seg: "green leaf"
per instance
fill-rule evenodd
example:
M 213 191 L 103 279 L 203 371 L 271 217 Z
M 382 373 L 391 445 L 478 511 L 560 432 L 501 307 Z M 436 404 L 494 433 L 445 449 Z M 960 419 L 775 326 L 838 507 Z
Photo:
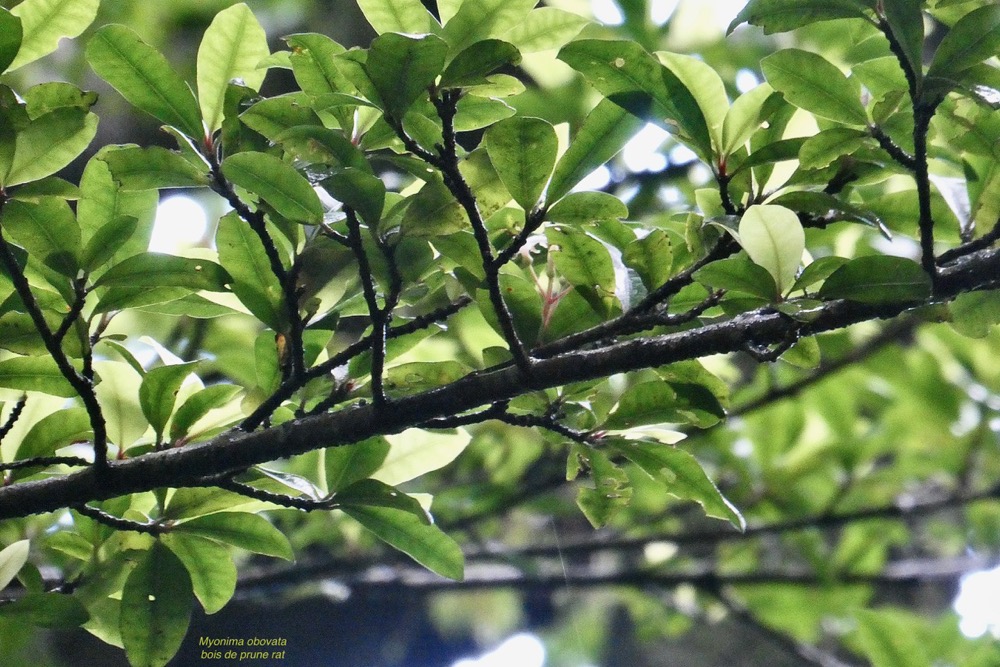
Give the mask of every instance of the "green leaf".
M 235 398 L 241 391 L 240 386 L 220 384 L 207 387 L 193 394 L 177 409 L 171 421 L 169 438 L 173 442 L 188 435 L 191 428 L 211 410 L 222 406 Z
M 88 162 L 80 182 L 81 198 L 77 206 L 77 216 L 82 232 L 82 239 L 88 247 L 95 242 L 99 233 L 110 233 L 108 226 L 122 225 L 121 218 L 127 217 L 136 220 L 135 231 L 129 236 L 113 237 L 112 256 L 119 261 L 129 256 L 145 251 L 148 245 L 160 195 L 155 191 L 123 192 L 114 181 L 107 164 L 100 159 L 106 151 L 101 151 Z M 92 256 L 88 251 L 84 256 Z
M 93 22 L 99 8 L 100 0 L 25 0 L 12 8 L 10 13 L 19 18 L 22 36 L 16 57 L 6 70 L 15 70 L 56 50 L 61 39 L 77 37 Z M 6 31 L 6 27 L 0 27 L 0 31 Z
M 585 79 L 602 94 L 636 115 L 662 126 L 690 145 L 701 158 L 707 161 L 711 159 L 711 139 L 706 119 L 692 93 L 673 72 L 633 41 L 601 40 L 579 40 L 569 44 L 559 52 L 559 58 L 584 75 Z
M 142 148 L 138 147 L 130 147 L 111 150 L 104 153 L 101 159 L 107 163 L 113 178 L 124 191 L 188 187 L 201 187 L 209 185 L 210 180 L 207 163 L 202 170 L 183 157 L 179 152 L 156 146 Z
M 410 512 L 389 508 L 366 506 L 344 506 L 342 510 L 370 531 L 377 537 L 439 575 L 455 580 L 461 580 L 464 575 L 464 557 L 458 544 L 435 525 L 426 523 L 419 517 Z
M 951 321 L 952 326 L 958 333 L 971 338 L 985 338 L 996 324 L 1000 323 L 1000 292 L 993 290 L 967 293 L 958 296 L 950 305 Z
M 779 293 L 773 277 L 766 269 L 744 257 L 736 257 L 711 262 L 694 273 L 691 277 L 698 282 L 714 289 L 732 290 L 751 294 L 772 301 L 777 300 Z
M 12 162 L 9 170 L 2 180 L 3 185 L 7 187 L 41 179 L 55 173 L 70 163 L 89 145 L 96 133 L 98 122 L 97 116 L 79 108 L 64 107 L 43 115 L 31 121 L 27 126 L 17 132 Z
M 715 151 L 720 154 L 723 146 L 723 126 L 730 104 L 722 79 L 713 67 L 696 57 L 684 54 L 672 53 L 663 51 L 655 54 L 660 61 L 669 68 L 692 94 L 706 121 Z
M 441 76 L 439 87 L 444 88 L 456 88 L 485 83 L 487 75 L 491 74 L 504 65 L 520 63 L 521 57 L 517 47 L 508 42 L 494 39 L 478 41 L 458 54 L 445 70 Z
M 407 237 L 430 238 L 447 235 L 468 228 L 470 224 L 464 209 L 452 195 L 441 179 L 437 178 L 427 182 L 416 195 L 410 197 L 401 225 L 401 234 Z
M 408 110 L 434 83 L 444 66 L 448 48 L 445 42 L 435 35 L 412 36 L 395 33 L 386 33 L 374 39 L 369 49 L 365 69 L 383 103 L 386 114 L 396 121 L 402 120 Z
M 331 492 L 336 492 L 346 488 L 359 481 L 368 478 L 382 466 L 390 450 L 391 444 L 381 436 L 353 444 L 325 449 L 325 475 L 327 488 Z
M 193 370 L 197 362 L 167 365 L 151 369 L 145 373 L 139 391 L 140 406 L 144 415 L 156 434 L 157 442 L 161 440 L 164 429 L 174 408 L 177 395 L 183 382 Z
M 259 89 L 267 70 L 258 68 L 259 63 L 270 54 L 266 34 L 248 7 L 241 2 L 218 13 L 206 31 L 199 47 L 197 58 L 197 86 L 202 116 L 210 134 L 221 127 L 226 89 L 230 81 L 240 79 L 243 85 L 254 90 Z
M 594 528 L 602 528 L 629 504 L 633 491 L 627 474 L 615 464 L 601 451 L 574 444 L 571 451 L 569 467 L 575 466 L 589 471 L 594 483 L 593 487 L 579 486 L 576 501 L 581 510 Z
M 60 371 L 56 363 L 51 357 L 14 357 L 0 361 L 0 387 L 25 391 L 33 391 L 66 398 L 76 397 L 76 391 Z
M 457 429 L 452 432 L 431 432 L 418 429 L 409 429 L 400 434 L 384 436 L 390 444 L 390 450 L 382 464 L 371 477 L 392 487 L 448 465 L 462 453 L 471 441 L 471 435 L 463 429 Z
M 346 206 L 358 212 L 362 219 L 372 228 L 376 228 L 381 218 L 385 203 L 386 191 L 384 183 L 377 177 L 367 171 L 354 168 L 347 168 L 334 173 L 323 181 L 323 185 L 333 197 L 340 201 Z
M 10 582 L 16 577 L 18 573 L 27 561 L 30 550 L 30 540 L 20 540 L 9 545 L 0 551 L 0 590 L 5 589 Z
M 113 266 L 96 281 L 95 286 L 158 287 L 183 287 L 195 290 L 204 290 L 218 292 L 228 291 L 226 286 L 230 281 L 230 276 L 222 267 L 212 261 L 148 252 L 132 256 Z
M 750 0 L 728 27 L 727 34 L 731 33 L 740 25 L 745 22 L 762 27 L 766 34 L 789 31 L 803 26 L 822 21 L 845 18 L 860 18 L 866 16 L 865 9 L 871 2 L 860 0 L 810 0 L 806 2 L 799 0 Z
M 142 437 L 148 428 L 139 400 L 139 392 L 142 380 L 141 374 L 128 363 L 108 360 L 95 360 L 94 366 L 101 380 L 95 390 L 98 400 L 101 404 L 106 423 L 109 440 L 123 449 L 132 445 Z
M 804 232 L 796 214 L 789 209 L 774 205 L 753 205 L 745 212 L 740 222 L 739 229 L 740 242 L 752 261 L 766 269 L 771 275 L 780 294 L 784 294 L 793 282 L 800 263 L 805 246 Z
M 615 156 L 643 125 L 643 121 L 609 100 L 603 99 L 588 115 L 571 143 L 556 165 L 548 190 L 548 199 L 553 202 L 561 198 L 586 176 Z
M 321 164 L 338 167 L 353 168 L 372 174 L 371 167 L 366 160 L 363 152 L 344 135 L 343 131 L 314 126 L 305 125 L 290 128 L 276 136 L 275 140 L 286 152 L 312 164 Z
M 83 408 L 68 408 L 47 415 L 34 424 L 22 440 L 17 449 L 15 459 L 22 459 L 49 456 L 53 455 L 57 449 L 78 442 L 84 442 L 92 438 L 92 428 L 87 411 Z
M 708 516 L 727 520 L 740 530 L 744 530 L 747 522 L 737 508 L 730 503 L 706 474 L 699 462 L 690 454 L 681 449 L 659 443 L 608 439 L 607 445 L 637 465 L 654 479 L 663 484 L 669 494 L 681 499 L 697 501 L 702 506 Z
M 11 199 L 25 202 L 38 203 L 43 197 L 55 197 L 71 201 L 81 199 L 80 188 L 57 176 L 50 176 L 37 181 L 26 183 L 13 189 L 9 194 Z
M 821 169 L 826 167 L 842 156 L 852 154 L 864 145 L 870 136 L 865 131 L 849 128 L 838 127 L 822 131 L 806 139 L 799 150 L 799 161 L 802 168 L 807 169 Z
M 888 240 L 892 238 L 891 234 L 879 216 L 825 192 L 811 191 L 791 191 L 771 200 L 771 204 L 780 205 L 801 213 L 810 213 L 820 216 L 835 216 L 835 220 L 853 222 L 862 224 L 878 230 L 880 234 Z
M 219 512 L 192 519 L 176 525 L 174 532 L 192 534 L 241 548 L 251 552 L 289 560 L 295 559 L 291 545 L 285 535 L 262 516 L 245 512 Z
M 167 124 L 175 127 L 191 138 L 199 140 L 205 135 L 198 104 L 190 88 L 172 68 L 164 56 L 143 41 L 130 29 L 120 25 L 109 25 L 98 30 L 91 39 L 87 48 L 87 58 L 95 72 L 117 90 L 133 105 Z
M 466 95 L 460 99 L 457 105 L 457 111 L 454 121 L 454 127 L 457 132 L 464 132 L 477 130 L 487 127 L 516 114 L 515 109 L 503 101 L 498 99 L 473 95 Z
M 177 556 L 160 542 L 156 542 L 129 575 L 121 594 L 121 613 L 119 626 L 124 647 L 130 663 L 136 667 L 162 667 L 173 658 L 187 633 L 193 599 L 192 581 L 186 569 Z
M 397 394 L 412 394 L 442 386 L 458 380 L 472 372 L 470 367 L 456 360 L 449 360 L 428 362 L 409 362 L 393 366 L 387 369 L 385 387 Z
M 138 220 L 131 216 L 119 216 L 101 227 L 95 232 L 83 249 L 80 261 L 81 268 L 86 271 L 91 272 L 111 260 L 112 256 L 135 234 L 138 226 Z
M 819 293 L 820 298 L 827 300 L 836 299 L 844 299 L 864 303 L 916 302 L 925 300 L 931 296 L 931 280 L 919 264 L 911 260 L 892 256 L 874 255 L 853 259 L 829 276 L 824 283 Z
M 75 278 L 80 266 L 79 250 L 81 233 L 75 216 L 65 200 L 46 197 L 35 203 L 12 201 L 5 206 L 0 217 L 4 230 L 14 241 L 47 266 L 68 277 Z
M 545 231 L 549 246 L 549 252 L 559 275 L 576 288 L 598 313 L 605 316 L 609 314 L 615 298 L 616 278 L 615 270 L 609 250 L 603 243 L 585 233 L 563 226 L 558 227 L 548 227 Z
M 1000 52 L 1000 5 L 990 4 L 972 11 L 961 18 L 944 37 L 935 54 L 927 75 L 928 77 L 955 78 L 963 72 Z
M 358 0 L 358 5 L 371 26 L 380 34 L 391 32 L 419 34 L 435 32 L 437 23 L 419 0 Z
M 792 292 L 806 288 L 829 277 L 834 272 L 849 261 L 845 257 L 829 256 L 815 260 L 804 268 L 792 288 Z
M 25 93 L 26 110 L 30 119 L 34 119 L 61 108 L 74 108 L 86 111 L 91 109 L 97 101 L 98 95 L 94 92 L 84 92 L 74 85 L 63 82 L 49 82 L 33 86 Z
M 603 192 L 578 192 L 568 194 L 549 209 L 546 219 L 550 221 L 571 224 L 584 224 L 604 220 L 619 220 L 627 218 L 629 214 L 628 208 L 621 200 L 614 196 Z
M 193 592 L 201 604 L 206 614 L 213 614 L 219 611 L 227 604 L 234 594 L 237 580 L 237 570 L 228 548 L 207 538 L 179 533 L 168 533 L 161 538 L 163 543 L 176 555 L 183 564 L 191 579 Z
M 582 16 L 552 7 L 539 7 L 531 11 L 524 20 L 503 35 L 503 39 L 514 44 L 521 53 L 531 53 L 560 48 L 577 36 L 590 21 Z
M 759 128 L 765 120 L 769 105 L 767 103 L 775 93 L 773 88 L 768 83 L 763 83 L 743 94 L 736 99 L 726 114 L 722 129 L 722 156 L 726 157 L 744 145 Z
M 442 35 L 449 46 L 452 54 L 460 53 L 474 43 L 493 37 L 500 37 L 526 20 L 538 0 L 480 0 L 476 2 L 463 2 L 454 15 L 449 19 L 442 17 L 446 22 Z
M 484 138 L 486 149 L 501 179 L 515 201 L 528 212 L 536 205 L 550 177 L 557 157 L 558 141 L 554 128 L 545 120 L 529 117 L 512 117 L 489 127 Z
M 887 610 L 862 609 L 856 612 L 857 624 L 857 639 L 861 646 L 866 657 L 870 659 L 873 667 L 924 667 L 931 664 L 924 645 L 914 632 L 913 619 L 902 614 Z
M 290 130 L 302 126 L 321 128 L 321 121 L 312 107 L 310 98 L 306 94 L 294 92 L 263 99 L 255 103 L 238 117 L 243 124 L 273 142 Z
M 6 9 L 0 8 L 0 73 L 6 72 L 8 68 L 12 63 L 17 55 L 22 43 L 23 32 L 21 20 Z
M 626 265 L 637 272 L 648 290 L 655 290 L 673 275 L 673 251 L 669 235 L 664 230 L 654 230 L 642 238 L 628 244 L 625 248 L 623 254 L 623 260 Z
M 903 54 L 910 70 L 914 73 L 918 81 L 922 78 L 923 68 L 924 22 L 922 8 L 922 3 L 909 0 L 881 0 L 881 4 L 889 30 L 902 48 Z
M 761 66 L 769 84 L 783 95 L 788 102 L 817 116 L 854 126 L 867 127 L 868 118 L 856 89 L 840 69 L 819 55 L 798 49 L 785 49 L 768 56 L 761 61 Z
M 272 206 L 281 215 L 289 220 L 310 224 L 316 224 L 322 220 L 323 207 L 316 193 L 308 181 L 291 166 L 278 158 L 268 154 L 248 151 L 227 157 L 222 164 L 222 173 L 236 185 L 258 196 Z
M 228 516 L 234 508 L 244 506 L 252 502 L 245 497 L 234 492 L 212 487 L 184 487 L 176 490 L 170 498 L 163 515 L 163 519 L 176 520 L 193 519 L 223 512 Z M 179 529 L 182 524 L 177 524 Z
M 76 598 L 60 593 L 43 593 L 29 592 L 13 602 L 0 606 L 0 618 L 12 621 L 21 629 L 26 625 L 57 629 L 75 628 L 87 622 L 90 616 L 86 608 Z
M 432 521 L 431 517 L 417 499 L 399 491 L 394 487 L 374 479 L 364 479 L 356 482 L 336 493 L 335 500 L 339 509 L 347 507 L 376 507 L 393 509 L 407 512 L 415 516 L 424 523 L 430 525 Z
M 263 244 L 257 234 L 234 211 L 220 218 L 216 235 L 216 246 L 218 250 L 220 263 L 232 278 L 231 287 L 234 294 L 255 316 L 275 331 L 286 331 L 288 316 L 284 301 L 284 292 L 278 279 L 272 270 Z

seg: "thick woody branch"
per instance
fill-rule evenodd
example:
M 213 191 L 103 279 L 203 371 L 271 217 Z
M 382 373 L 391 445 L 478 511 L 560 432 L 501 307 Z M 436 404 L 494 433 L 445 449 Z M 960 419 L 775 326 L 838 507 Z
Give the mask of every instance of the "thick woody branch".
M 794 334 L 811 335 L 874 319 L 890 319 L 923 303 L 862 304 L 839 300 L 826 303 L 811 314 L 811 322 L 800 322 L 768 309 L 749 312 L 727 320 L 676 333 L 622 342 L 593 350 L 570 352 L 534 362 L 531 380 L 513 366 L 473 373 L 449 385 L 394 401 L 393 411 L 380 410 L 371 405 L 355 405 L 337 412 L 295 420 L 267 430 L 249 433 L 229 432 L 207 442 L 110 463 L 102 474 L 88 470 L 57 478 L 22 483 L 0 489 L 0 519 L 18 517 L 156 488 L 204 485 L 204 479 L 238 471 L 254 465 L 326 447 L 350 444 L 375 435 L 396 433 L 432 419 L 459 414 L 543 387 L 554 387 L 710 355 L 741 350 L 748 340 L 760 344 L 776 344 Z M 972 254 L 940 272 L 936 300 L 943 300 L 993 284 L 1000 269 L 1000 249 Z

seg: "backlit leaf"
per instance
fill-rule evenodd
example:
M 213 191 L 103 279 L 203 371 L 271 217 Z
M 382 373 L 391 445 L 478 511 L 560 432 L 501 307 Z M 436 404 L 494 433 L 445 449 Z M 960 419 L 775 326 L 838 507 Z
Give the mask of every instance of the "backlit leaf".
M 781 206 L 771 205 L 754 205 L 749 208 L 741 219 L 739 227 L 740 242 L 753 262 L 765 268 L 771 275 L 779 292 L 783 294 L 792 284 L 799 266 L 805 246 L 805 240 L 803 228 L 796 214 L 792 211 Z
M 272 206 L 280 215 L 293 221 L 311 224 L 317 224 L 323 217 L 323 206 L 309 182 L 291 166 L 278 158 L 268 154 L 253 152 L 244 152 L 227 157 L 222 164 L 222 171 L 225 176 L 238 186 L 258 196 Z
M 839 69 L 820 55 L 798 49 L 784 49 L 764 58 L 760 63 L 769 84 L 783 95 L 788 102 L 818 116 L 853 126 L 867 126 L 868 118 L 856 88 Z
M 501 179 L 515 201 L 527 211 L 532 209 L 540 198 L 555 165 L 558 146 L 557 136 L 551 124 L 541 119 L 528 117 L 515 117 L 497 123 L 488 129 L 485 136 L 486 149 Z
M 81 34 L 95 19 L 101 0 L 23 0 L 9 12 L 20 19 L 22 37 L 17 55 L 6 69 L 13 70 L 36 60 L 55 51 L 61 38 L 72 38 Z M 7 30 L 4 26 L 0 30 Z
M 127 578 L 121 597 L 120 630 L 126 653 L 132 665 L 146 667 L 162 667 L 173 658 L 187 632 L 193 599 L 193 591 L 191 579 L 185 567 L 175 554 L 160 542 L 155 542 Z

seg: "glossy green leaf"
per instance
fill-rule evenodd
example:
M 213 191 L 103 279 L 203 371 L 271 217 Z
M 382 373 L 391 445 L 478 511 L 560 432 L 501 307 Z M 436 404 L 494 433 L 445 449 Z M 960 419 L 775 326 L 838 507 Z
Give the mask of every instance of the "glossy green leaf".
M 477 130 L 487 127 L 516 114 L 515 109 L 503 101 L 495 98 L 472 95 L 467 95 L 460 99 L 457 106 L 457 111 L 454 121 L 455 131 L 460 132 L 465 132 Z
M 0 590 L 5 589 L 10 582 L 16 577 L 18 573 L 27 561 L 30 549 L 30 540 L 20 540 L 9 545 L 0 551 Z
M 245 152 L 227 157 L 222 164 L 222 173 L 236 185 L 258 196 L 272 206 L 281 215 L 289 220 L 310 224 L 317 224 L 323 217 L 323 207 L 316 193 L 310 183 L 290 165 L 269 154 L 253 152 Z
M 181 561 L 190 576 L 194 595 L 201 604 L 206 614 L 213 614 L 219 611 L 227 604 L 234 594 L 237 580 L 237 570 L 228 548 L 207 538 L 179 533 L 170 533 L 161 537 L 162 541 Z
M 740 242 L 752 261 L 766 269 L 771 275 L 779 292 L 783 294 L 792 284 L 799 266 L 805 246 L 805 240 L 803 228 L 796 214 L 789 209 L 774 205 L 755 205 L 747 209 L 740 221 L 739 230 Z
M 276 136 L 275 141 L 288 153 L 296 156 L 310 163 L 357 169 L 371 173 L 371 167 L 366 160 L 362 151 L 341 131 L 315 126 L 306 125 L 293 127 Z
M 288 315 L 283 301 L 284 291 L 270 264 L 263 244 L 255 232 L 234 211 L 220 218 L 216 234 L 216 246 L 218 250 L 220 263 L 233 279 L 230 285 L 233 292 L 256 317 L 276 331 L 284 331 L 287 325 Z
M 100 0 L 24 0 L 11 9 L 10 13 L 19 18 L 22 36 L 16 58 L 4 69 L 13 70 L 21 67 L 55 51 L 61 39 L 77 37 L 93 22 L 99 8 Z
M 900 44 L 907 65 L 919 81 L 922 77 L 923 71 L 924 20 L 921 3 L 910 0 L 881 0 L 881 6 L 884 12 L 886 24 L 897 42 Z
M 709 159 L 711 152 L 711 140 L 707 122 L 694 96 L 673 72 L 635 42 L 608 40 L 579 40 L 569 44 L 560 51 L 559 58 L 584 75 L 585 79 L 601 93 L 635 114 L 666 128 L 687 143 L 704 159 Z
M 869 138 L 868 134 L 861 130 L 839 127 L 825 130 L 805 140 L 799 151 L 799 160 L 803 169 L 821 169 L 828 166 L 837 159 L 845 155 L 850 155 L 863 146 Z
M 407 237 L 428 238 L 447 235 L 468 228 L 470 224 L 464 209 L 458 202 L 440 179 L 433 179 L 426 183 L 417 194 L 411 197 L 401 224 L 401 233 Z
M 17 132 L 12 162 L 9 170 L 2 180 L 3 186 L 11 186 L 37 180 L 55 173 L 67 165 L 85 150 L 96 134 L 98 120 L 96 116 L 79 108 L 66 107 L 54 110 L 33 120 L 24 128 Z
M 188 628 L 193 600 L 192 581 L 183 564 L 174 553 L 161 543 L 157 541 L 129 575 L 121 595 L 121 613 L 119 626 L 123 643 L 130 663 L 136 667 L 162 667 L 171 660 L 179 648 Z
M 399 434 L 385 436 L 390 445 L 390 451 L 377 471 L 371 477 L 392 487 L 448 465 L 464 451 L 471 441 L 471 435 L 463 429 L 457 429 L 452 432 L 432 432 L 415 429 L 410 429 Z
M 582 16 L 553 7 L 542 6 L 534 9 L 517 25 L 502 35 L 503 39 L 514 44 L 521 53 L 531 53 L 560 48 L 577 36 L 590 21 Z
M 22 459 L 51 456 L 60 448 L 78 442 L 84 442 L 92 439 L 92 427 L 88 414 L 84 408 L 70 408 L 50 413 L 34 424 L 19 444 L 15 458 Z
M 639 426 L 677 421 L 681 421 L 675 410 L 678 404 L 677 393 L 667 382 L 644 382 L 628 388 L 619 399 L 603 425 L 604 429 L 627 429 Z
M 0 73 L 5 72 L 15 59 L 21 47 L 23 32 L 21 19 L 5 9 L 0 9 Z
M 85 623 L 89 617 L 88 611 L 78 599 L 59 593 L 28 592 L 13 602 L 0 606 L 0 619 L 9 619 L 22 629 L 26 626 L 36 626 L 45 628 L 62 629 L 75 628 Z
M 80 260 L 81 267 L 86 271 L 91 272 L 108 262 L 117 251 L 132 238 L 138 228 L 138 220 L 131 216 L 119 216 L 98 229 L 83 248 Z
M 112 176 L 124 191 L 187 187 L 201 187 L 209 185 L 210 181 L 207 162 L 202 169 L 193 164 L 182 156 L 179 152 L 160 147 L 153 146 L 144 148 L 130 147 L 113 150 L 104 153 L 101 159 L 108 164 Z
M 244 86 L 257 90 L 263 81 L 267 70 L 258 68 L 259 63 L 270 54 L 266 34 L 248 7 L 241 2 L 218 13 L 205 33 L 198 51 L 197 62 L 197 86 L 201 112 L 208 132 L 212 133 L 221 127 L 226 89 L 230 81 L 238 78 Z
M 390 450 L 390 443 L 382 437 L 374 437 L 352 445 L 328 448 L 325 452 L 325 476 L 327 488 L 332 493 L 346 488 L 358 481 L 369 478 L 373 474 L 382 466 Z
M 609 315 L 615 294 L 616 280 L 615 268 L 608 248 L 601 242 L 587 234 L 564 226 L 547 228 L 545 232 L 549 245 L 549 252 L 559 275 L 578 290 L 597 312 L 603 315 Z
M 87 48 L 87 58 L 95 72 L 116 89 L 133 105 L 167 124 L 175 127 L 192 139 L 200 139 L 204 134 L 200 111 L 196 100 L 190 88 L 173 69 L 164 56 L 143 41 L 130 29 L 120 25 L 109 25 L 98 30 L 91 39 Z
M 480 0 L 476 2 L 463 2 L 454 15 L 446 21 L 442 35 L 449 46 L 452 54 L 460 53 L 476 42 L 495 37 L 500 37 L 526 20 L 538 0 Z
M 783 95 L 788 102 L 818 116 L 853 126 L 867 126 L 868 118 L 856 88 L 839 69 L 820 55 L 798 49 L 784 49 L 764 58 L 760 63 L 769 84 Z
M 323 181 L 323 185 L 333 197 L 357 212 L 365 223 L 373 228 L 377 227 L 382 216 L 386 195 L 386 188 L 381 180 L 369 172 L 354 168 L 347 168 L 334 173 Z
M 574 445 L 571 451 L 569 466 L 588 470 L 594 487 L 581 485 L 578 489 L 576 503 L 594 528 L 601 528 L 629 504 L 633 491 L 627 474 L 600 450 Z
M 662 230 L 655 230 L 642 238 L 632 242 L 625 247 L 623 254 L 623 260 L 626 265 L 637 272 L 648 290 L 656 289 L 672 276 L 673 254 L 671 242 L 667 233 Z
M 166 424 L 173 411 L 177 395 L 183 382 L 194 369 L 196 362 L 168 365 L 151 369 L 145 373 L 139 391 L 139 400 L 142 411 L 157 436 L 157 442 L 161 439 Z
M 403 119 L 407 111 L 429 88 L 444 68 L 448 48 L 445 42 L 435 35 L 412 36 L 395 33 L 386 33 L 376 38 L 370 46 L 365 68 L 380 97 L 387 115 L 397 121 Z
M 44 357 L 14 357 L 0 361 L 0 387 L 25 391 L 34 391 L 64 398 L 76 397 L 76 391 L 60 371 L 56 363 L 51 357 Z
M 655 54 L 660 61 L 669 68 L 692 94 L 706 121 L 713 146 L 717 153 L 721 151 L 723 144 L 723 125 L 730 106 L 729 100 L 722 79 L 713 67 L 696 57 L 685 54 L 672 53 L 663 51 Z
M 620 220 L 628 217 L 628 208 L 621 200 L 614 196 L 603 192 L 575 192 L 567 195 L 550 208 L 546 217 L 549 221 L 571 224 L 582 224 L 604 220 Z
M 1000 5 L 990 4 L 972 11 L 961 18 L 944 37 L 936 52 L 928 73 L 928 78 L 935 77 L 952 78 L 985 60 L 1000 53 Z
M 771 200 L 772 204 L 783 206 L 801 213 L 809 213 L 819 216 L 826 216 L 839 221 L 845 221 L 863 224 L 879 231 L 887 240 L 891 240 L 892 236 L 880 217 L 873 212 L 865 210 L 847 201 L 824 192 L 810 191 L 801 190 L 788 192 Z
M 918 302 L 929 298 L 931 291 L 930 279 L 919 264 L 911 260 L 899 257 L 875 255 L 853 259 L 828 277 L 821 288 L 819 295 L 823 300 L 844 299 L 865 303 Z
M 338 509 L 349 507 L 375 507 L 399 510 L 412 514 L 426 524 L 430 525 L 433 521 L 427 512 L 417 499 L 399 491 L 394 487 L 374 479 L 363 479 L 351 484 L 335 494 Z
M 294 553 L 286 536 L 262 516 L 245 512 L 220 512 L 195 518 L 177 525 L 174 532 L 196 535 L 244 549 L 248 551 L 289 560 L 294 559 Z
M 186 487 L 176 490 L 170 498 L 163 514 L 164 519 L 174 520 L 193 519 L 197 517 L 203 517 L 226 511 L 226 516 L 232 514 L 231 510 L 248 504 L 248 498 L 234 492 L 212 487 Z
M 157 287 L 184 287 L 194 290 L 203 290 L 219 292 L 228 291 L 226 286 L 230 281 L 230 276 L 222 267 L 212 261 L 148 252 L 135 255 L 113 266 L 96 281 L 95 286 Z
M 6 205 L 0 218 L 5 232 L 18 244 L 47 266 L 69 277 L 75 278 L 80 266 L 80 228 L 74 215 L 67 202 L 61 199 L 46 197 L 35 203 L 12 201 Z
M 792 287 L 792 291 L 804 289 L 824 280 L 843 265 L 849 261 L 845 257 L 829 256 L 815 260 L 805 267 Z
M 299 127 L 322 127 L 322 122 L 312 107 L 310 98 L 306 95 L 295 92 L 267 98 L 256 102 L 239 116 L 242 123 L 274 143 L 291 129 Z
M 737 508 L 720 492 L 718 488 L 706 474 L 699 462 L 689 453 L 679 448 L 662 444 L 658 442 L 626 441 L 612 439 L 607 442 L 617 452 L 637 465 L 653 478 L 662 483 L 669 494 L 685 500 L 693 500 L 701 504 L 707 515 L 716 518 L 727 520 L 740 530 L 746 529 L 746 521 Z
M 692 277 L 698 282 L 714 289 L 721 289 L 748 293 L 772 301 L 776 300 L 779 295 L 774 279 L 765 268 L 743 257 L 724 259 L 709 263 L 694 273 Z
M 722 129 L 722 153 L 724 158 L 745 144 L 766 119 L 767 102 L 774 93 L 774 89 L 767 83 L 763 83 L 743 94 L 736 99 L 726 114 Z
M 369 23 L 379 34 L 391 32 L 419 34 L 435 32 L 437 23 L 419 0 L 358 0 L 358 5 Z
M 107 151 L 101 151 L 87 164 L 80 182 L 81 198 L 77 206 L 77 216 L 81 229 L 83 241 L 88 246 L 94 242 L 101 229 L 110 234 L 108 227 L 123 224 L 120 218 L 127 217 L 136 220 L 135 230 L 131 235 L 115 237 L 112 256 L 120 261 L 129 256 L 145 251 L 148 245 L 159 199 L 159 193 L 155 191 L 124 192 L 117 186 L 106 163 L 100 159 Z M 89 252 L 84 252 L 85 256 L 94 256 Z
M 556 201 L 565 195 L 586 176 L 615 156 L 643 125 L 643 121 L 609 100 L 604 99 L 590 112 L 568 148 L 556 165 L 548 190 L 548 200 Z
M 235 398 L 242 391 L 239 386 L 219 384 L 207 387 L 191 395 L 177 410 L 174 414 L 170 424 L 170 440 L 174 441 L 187 436 L 192 427 L 211 410 L 222 406 Z
M 365 506 L 344 506 L 343 511 L 357 521 L 377 537 L 439 575 L 455 580 L 461 580 L 464 575 L 464 557 L 458 544 L 435 525 L 429 524 L 410 512 L 389 508 Z
M 474 43 L 455 57 L 442 74 L 439 84 L 440 88 L 461 87 L 485 83 L 487 75 L 491 74 L 504 65 L 519 63 L 521 59 L 520 54 L 516 46 L 508 42 L 494 39 L 489 39 Z
M 527 211 L 536 205 L 549 179 L 556 161 L 558 141 L 552 125 L 541 119 L 529 117 L 515 117 L 497 123 L 488 129 L 484 138 L 486 149 L 501 179 L 516 202 Z
M 844 18 L 856 18 L 865 17 L 865 8 L 873 3 L 866 0 L 812 0 L 805 2 L 798 0 L 750 0 L 728 27 L 727 34 L 743 23 L 748 22 L 764 29 L 765 34 L 787 31 L 821 21 Z

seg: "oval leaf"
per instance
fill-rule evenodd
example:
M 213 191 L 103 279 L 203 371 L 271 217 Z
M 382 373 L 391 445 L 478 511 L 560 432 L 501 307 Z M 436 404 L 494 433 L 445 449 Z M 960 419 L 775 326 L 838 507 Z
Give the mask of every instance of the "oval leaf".
M 916 302 L 925 300 L 931 296 L 931 282 L 929 277 L 919 264 L 911 260 L 899 257 L 875 255 L 857 258 L 848 262 L 829 276 L 820 290 L 819 295 L 823 300 L 844 299 L 864 303 Z
M 855 126 L 867 126 L 868 118 L 857 90 L 840 69 L 819 55 L 798 49 L 784 49 L 761 60 L 761 66 L 769 84 L 784 95 L 788 102 L 820 117 Z
M 222 164 L 222 173 L 236 185 L 258 196 L 272 206 L 282 216 L 293 221 L 311 224 L 316 224 L 321 221 L 323 214 L 323 207 L 310 182 L 291 166 L 278 158 L 268 154 L 256 152 L 245 152 L 227 157 Z
M 122 590 L 120 624 L 121 638 L 130 663 L 137 666 L 150 667 L 161 667 L 171 660 L 179 648 L 188 629 L 193 599 L 192 581 L 185 567 L 175 554 L 161 543 L 156 542 L 130 574 Z
M 13 70 L 36 60 L 56 50 L 61 39 L 77 37 L 93 22 L 99 8 L 100 0 L 25 0 L 11 9 L 11 14 L 19 18 L 22 36 L 16 58 L 9 64 L 9 69 Z
M 531 210 L 538 201 L 552 173 L 558 150 L 558 140 L 554 129 L 550 123 L 541 119 L 526 117 L 514 117 L 499 122 L 488 129 L 485 136 L 486 149 L 501 179 L 515 201 L 527 211 Z
M 175 531 L 196 535 L 227 544 L 233 545 L 252 552 L 290 560 L 294 558 L 293 550 L 285 535 L 260 515 L 243 512 L 221 512 L 199 517 L 177 525 Z
M 779 293 L 783 294 L 793 284 L 805 246 L 805 240 L 803 228 L 796 214 L 785 207 L 773 205 L 756 205 L 750 207 L 742 217 L 739 227 L 740 242 L 752 261 L 766 269 L 772 276 Z

